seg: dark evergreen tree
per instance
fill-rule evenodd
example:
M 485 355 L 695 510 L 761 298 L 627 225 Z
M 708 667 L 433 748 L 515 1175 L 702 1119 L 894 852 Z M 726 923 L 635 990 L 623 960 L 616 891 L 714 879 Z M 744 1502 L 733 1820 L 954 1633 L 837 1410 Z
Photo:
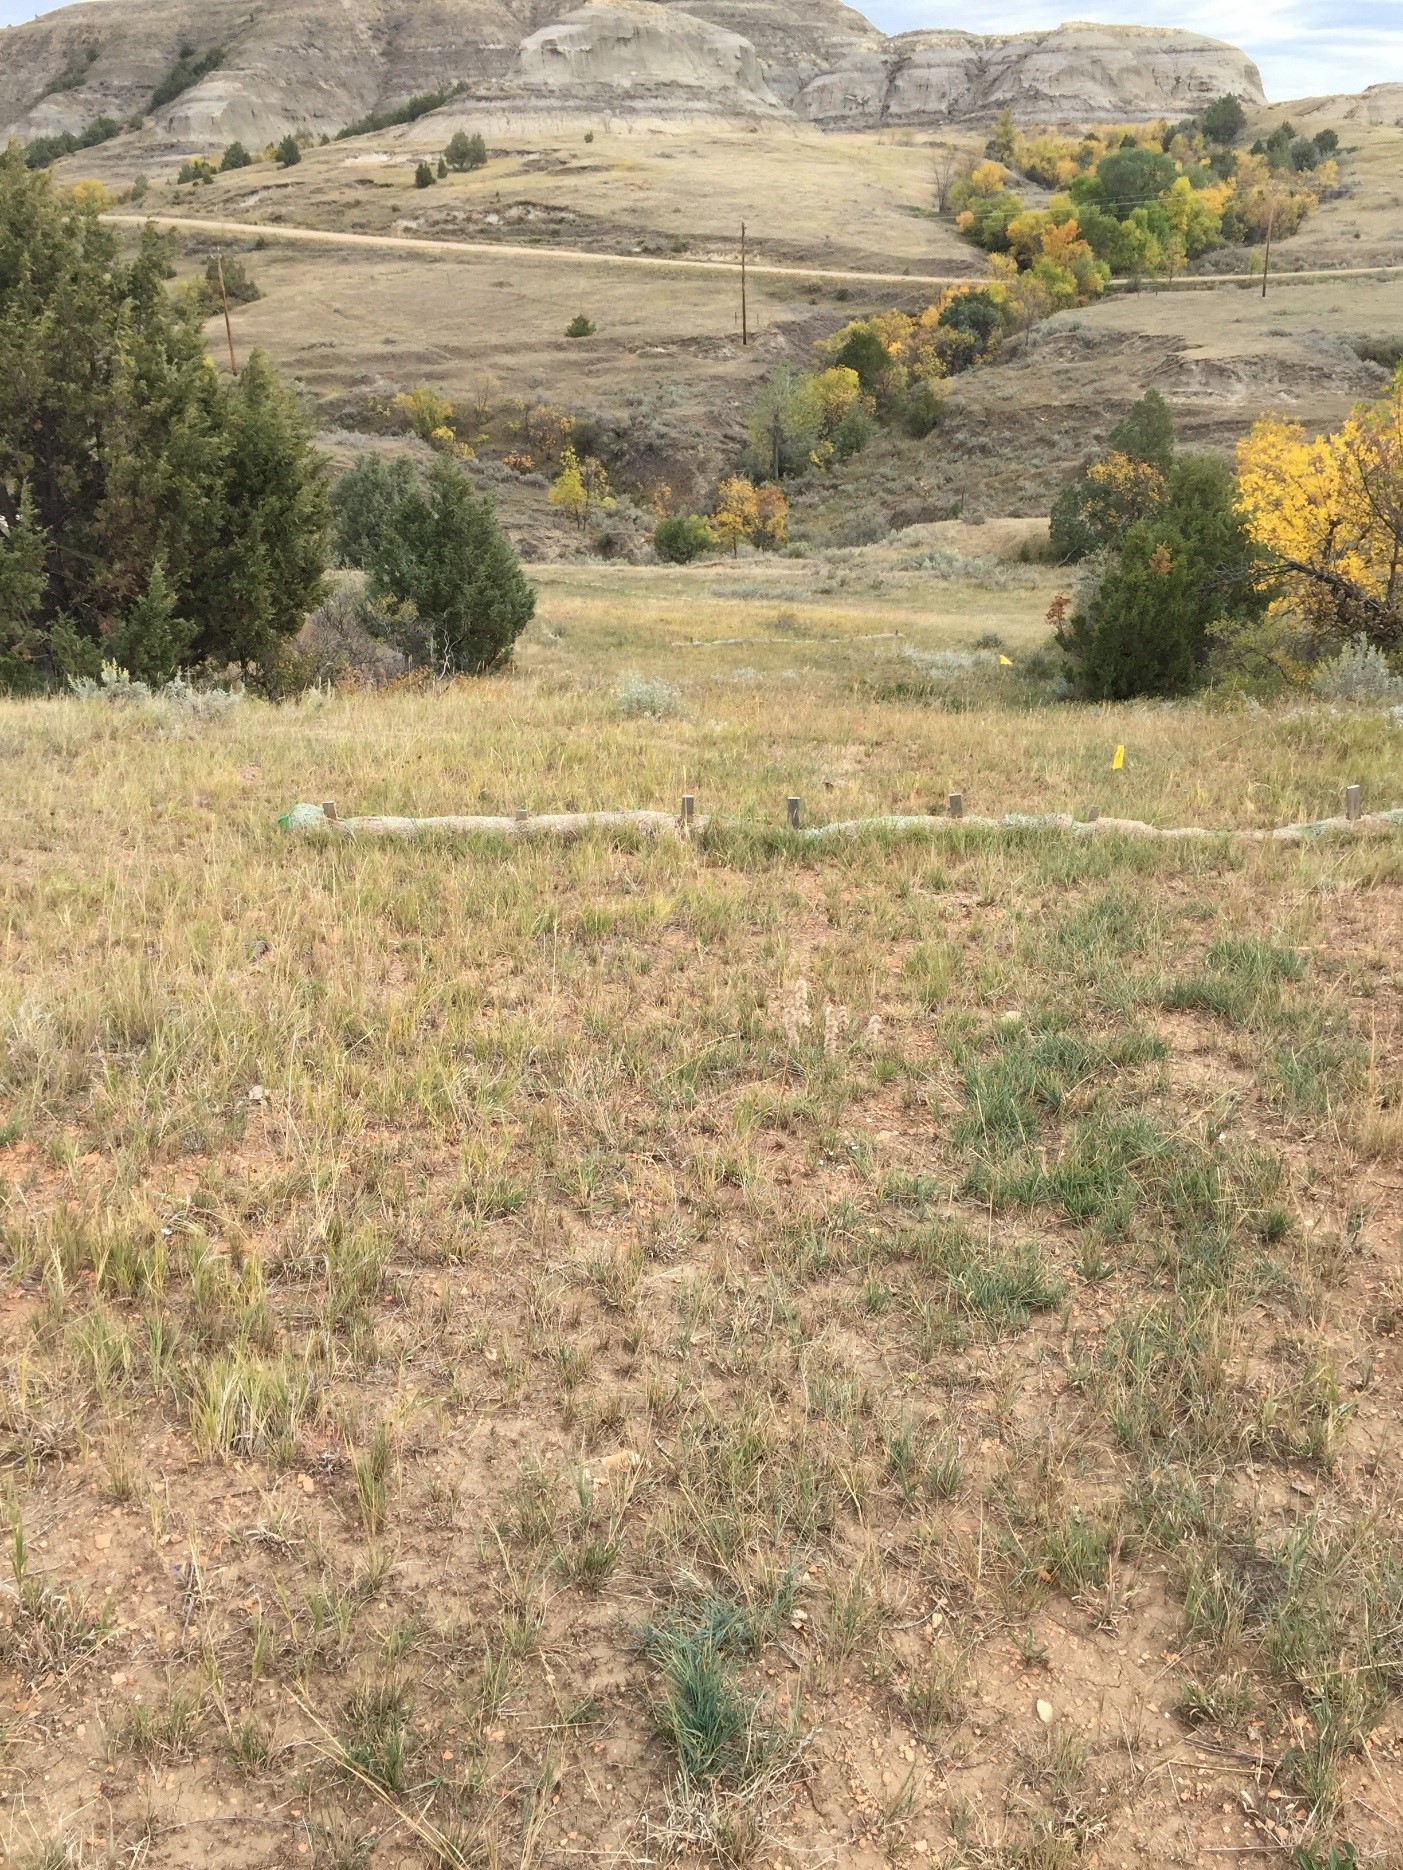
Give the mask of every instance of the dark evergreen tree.
M 0 520 L 43 538 L 43 592 L 29 604 L 25 679 L 43 681 L 78 672 L 107 655 L 151 596 L 157 562 L 170 599 L 169 617 L 190 621 L 190 659 L 266 667 L 320 596 L 326 526 L 325 467 L 311 449 L 309 421 L 264 358 L 255 354 L 235 383 L 221 377 L 204 355 L 199 306 L 193 295 L 170 296 L 168 244 L 148 229 L 132 262 L 122 262 L 115 234 L 94 210 L 30 171 L 14 146 L 0 160 Z
M 105 646 L 109 658 L 137 679 L 156 687 L 170 680 L 186 662 L 196 634 L 196 625 L 175 615 L 175 597 L 165 573 L 163 561 L 159 558 L 153 563 L 146 593 L 132 607 Z
M 1202 113 L 1200 124 L 1205 135 L 1213 142 L 1226 146 L 1235 142 L 1246 128 L 1247 118 L 1240 99 L 1234 94 L 1226 94 L 1213 101 Z
M 834 367 L 848 368 L 855 371 L 864 390 L 874 393 L 883 388 L 891 368 L 891 356 L 877 331 L 868 326 L 857 325 L 849 334 L 832 359 Z
M 444 158 L 449 168 L 461 172 L 479 168 L 487 164 L 488 154 L 484 139 L 479 133 L 470 134 L 460 129 L 451 139 L 444 153 Z
M 367 570 L 394 522 L 401 502 L 418 487 L 414 468 L 407 456 L 399 455 L 388 462 L 377 456 L 365 456 L 336 481 L 331 491 L 334 557 L 337 563 L 346 567 Z
M 1078 689 L 1091 700 L 1121 700 L 1145 695 L 1170 696 L 1185 693 L 1200 680 L 1216 628 L 1228 619 L 1260 617 L 1267 600 L 1260 587 L 1258 556 L 1238 512 L 1235 480 L 1229 467 L 1214 456 L 1180 455 L 1169 472 L 1165 502 L 1155 517 L 1132 524 L 1108 550 L 1100 573 L 1058 638 Z
M 381 528 L 369 550 L 367 565 L 371 595 L 382 602 L 415 606 L 427 655 L 435 666 L 463 673 L 484 673 L 502 665 L 535 611 L 535 592 L 522 573 L 516 554 L 488 502 L 476 496 L 466 475 L 446 457 L 439 457 L 431 471 L 426 492 L 416 484 L 397 501 L 389 523 Z
M 1109 440 L 1110 448 L 1158 468 L 1167 473 L 1174 459 L 1175 433 L 1172 410 L 1161 393 L 1152 386 L 1112 430 Z
M 45 568 L 46 539 L 35 523 L 31 496 L 26 488 L 22 493 L 13 523 L 0 516 L 0 689 L 22 691 L 36 685 L 41 678 L 45 636 L 37 621 L 47 585 Z
M 1050 549 L 1056 563 L 1076 563 L 1111 544 L 1133 516 L 1096 480 L 1085 474 L 1062 488 L 1053 501 L 1050 526 Z M 1152 387 L 1111 431 L 1109 449 L 1166 474 L 1173 463 L 1175 438 L 1172 411 L 1161 393 Z

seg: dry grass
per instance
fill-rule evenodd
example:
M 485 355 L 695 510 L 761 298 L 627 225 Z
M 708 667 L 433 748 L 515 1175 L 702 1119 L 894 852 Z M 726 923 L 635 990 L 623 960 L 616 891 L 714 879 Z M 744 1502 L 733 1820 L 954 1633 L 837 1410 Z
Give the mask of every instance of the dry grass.
M 1032 639 L 1042 588 L 931 581 L 877 552 L 718 573 L 551 572 L 515 677 L 436 691 L 241 709 L 193 727 L 176 711 L 55 700 L 0 709 L 5 969 L 0 995 L 4 1458 L 14 1553 L 1 1658 L 10 1852 L 179 1864 L 573 1864 L 588 1855 L 793 1864 L 809 1855 L 1008 1866 L 1191 1861 L 1210 1846 L 1399 1848 L 1402 1570 L 1390 1430 L 1398 1408 L 1399 1200 L 1389 1114 L 1401 1069 L 1396 952 L 1403 868 L 1391 845 L 1179 849 L 979 833 L 801 851 L 780 826 L 789 792 L 816 818 L 920 807 L 958 783 L 973 809 L 1099 804 L 1163 822 L 1262 823 L 1331 809 L 1349 778 L 1379 804 L 1403 798 L 1396 727 L 1379 715 L 1032 708 L 1018 667 L 1000 709 L 986 665 L 902 687 L 894 644 L 858 641 L 896 607 L 920 656 L 968 646 L 972 606 L 996 607 L 1016 657 Z M 272 822 L 298 796 L 360 810 L 672 803 L 686 786 L 724 820 L 698 843 L 491 847 L 300 842 Z M 776 605 L 730 583 L 836 577 L 848 586 L 793 599 L 780 644 L 718 646 L 695 671 L 671 635 L 767 636 Z M 625 718 L 614 696 L 630 669 L 676 683 L 679 713 Z

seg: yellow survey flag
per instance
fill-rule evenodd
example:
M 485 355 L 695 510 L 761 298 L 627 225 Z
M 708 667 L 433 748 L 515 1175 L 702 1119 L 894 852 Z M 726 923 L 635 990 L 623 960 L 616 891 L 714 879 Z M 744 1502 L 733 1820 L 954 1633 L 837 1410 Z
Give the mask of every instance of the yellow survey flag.
M 1120 771 L 1124 769 L 1125 755 L 1125 746 L 1122 744 L 1117 747 L 1113 760 L 1113 771 Z
M 1003 667 L 1010 667 L 1014 666 L 1012 660 L 1006 656 L 1001 654 L 998 659 L 999 665 Z

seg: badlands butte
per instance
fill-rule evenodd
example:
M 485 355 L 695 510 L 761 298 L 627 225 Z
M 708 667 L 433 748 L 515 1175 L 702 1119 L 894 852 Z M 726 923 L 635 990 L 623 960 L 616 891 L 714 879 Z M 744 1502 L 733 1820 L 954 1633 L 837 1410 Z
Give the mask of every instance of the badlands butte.
M 174 136 L 263 142 L 291 130 L 334 134 L 353 120 L 419 93 L 462 85 L 469 101 L 494 107 L 722 112 L 859 127 L 979 120 L 1005 107 L 1058 120 L 1185 113 L 1229 90 L 1260 104 L 1261 79 L 1250 61 L 1233 48 L 1184 32 L 1076 25 L 1037 35 L 978 36 L 964 32 L 913 32 L 889 39 L 839 0 L 697 0 L 686 5 L 627 0 L 572 9 L 540 0 L 430 0 L 414 5 L 377 0 L 288 0 L 258 6 L 239 0 L 87 1 L 5 34 L 0 84 L 0 123 L 21 136 L 80 130 L 92 119 L 142 111 L 179 58 L 219 52 L 219 65 L 155 117 Z M 55 92 L 53 80 L 80 73 L 81 83 Z
M 533 476 L 507 471 L 520 404 L 551 403 L 574 414 L 622 496 L 610 536 L 621 555 L 644 556 L 655 494 L 702 502 L 741 455 L 747 410 L 777 363 L 809 367 L 817 344 L 854 316 L 929 304 L 933 280 L 979 279 L 989 263 L 938 210 L 940 177 L 981 157 L 991 124 L 1006 109 L 1024 130 L 1183 119 L 1229 91 L 1247 107 L 1246 142 L 1289 120 L 1306 137 L 1331 128 L 1340 137 L 1339 183 L 1274 260 L 1280 272 L 1329 276 L 1261 294 L 1229 286 L 1184 303 L 1176 291 L 1119 292 L 1050 320 L 950 387 L 940 427 L 921 441 L 893 433 L 796 495 L 795 530 L 815 543 L 866 543 L 921 522 L 1046 514 L 1058 488 L 1151 384 L 1167 395 L 1186 441 L 1226 450 L 1266 407 L 1325 425 L 1376 388 L 1403 333 L 1400 281 L 1381 269 L 1403 262 L 1403 84 L 1383 81 L 1360 96 L 1269 102 L 1253 62 L 1236 48 L 1184 31 L 1078 24 L 1021 36 L 921 30 L 890 38 L 838 0 L 616 0 L 569 10 L 545 0 L 90 0 L 0 32 L 0 134 L 80 138 L 97 122 L 118 133 L 55 164 L 59 180 L 105 182 L 133 239 L 146 216 L 177 226 L 181 274 L 203 274 L 216 247 L 245 264 L 263 296 L 233 308 L 236 350 L 261 346 L 302 383 L 337 461 L 404 444 L 375 414 L 418 383 L 484 415 L 474 473 L 494 494 L 519 546 L 537 558 L 585 551 Z M 255 155 L 289 133 L 303 146 L 296 167 L 263 160 L 192 186 L 178 181 L 183 166 L 239 140 Z M 458 130 L 484 138 L 484 166 L 414 187 Z M 742 346 L 737 265 L 741 222 L 748 226 L 750 345 Z M 1260 254 L 1237 246 L 1205 255 L 1196 270 L 1239 272 Z M 424 96 L 443 101 L 406 124 L 383 121 Z M 210 355 L 227 367 L 222 321 L 210 321 Z M 1050 191 L 1018 178 L 1027 206 L 1046 206 Z M 584 343 L 564 336 L 580 313 L 598 328 Z

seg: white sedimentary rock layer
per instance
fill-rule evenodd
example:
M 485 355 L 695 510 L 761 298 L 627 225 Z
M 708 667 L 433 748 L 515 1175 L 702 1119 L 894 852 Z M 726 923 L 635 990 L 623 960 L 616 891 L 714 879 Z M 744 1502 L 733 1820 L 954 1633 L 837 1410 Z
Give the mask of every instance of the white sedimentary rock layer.
M 415 94 L 463 86 L 465 100 L 580 110 L 772 117 L 783 113 L 832 127 L 978 121 L 1009 105 L 1027 123 L 1180 115 L 1228 90 L 1261 102 L 1260 78 L 1245 54 L 1209 38 L 1166 29 L 1072 25 L 1037 34 L 991 36 L 933 30 L 887 38 L 842 0 L 602 0 L 572 8 L 566 0 L 221 0 L 88 0 L 0 32 L 0 131 L 28 136 L 82 130 L 102 115 L 122 121 L 150 109 L 153 94 L 182 54 L 222 53 L 218 68 L 153 113 L 173 143 L 206 148 L 237 137 L 254 147 L 292 130 L 332 133 L 371 110 L 391 108 Z M 1395 86 L 1380 86 L 1368 114 L 1387 120 L 1399 112 Z
M 692 91 L 713 100 L 717 93 L 737 96 L 748 105 L 777 110 L 782 108 L 765 83 L 756 47 L 742 35 L 650 0 L 616 0 L 615 4 L 589 5 L 530 36 L 522 45 L 508 83 L 529 89 L 578 94 L 583 101 L 605 92 L 627 91 L 649 96 L 659 90 Z
M 797 103 L 801 113 L 815 121 L 905 122 L 987 117 L 1007 107 L 1026 120 L 1060 121 L 1184 114 L 1230 91 L 1253 103 L 1264 101 L 1260 77 L 1250 59 L 1229 45 L 1186 32 L 1131 27 L 1071 25 L 1041 33 L 991 37 L 949 31 L 903 34 L 876 51 L 865 49 L 847 63 L 809 82 Z

